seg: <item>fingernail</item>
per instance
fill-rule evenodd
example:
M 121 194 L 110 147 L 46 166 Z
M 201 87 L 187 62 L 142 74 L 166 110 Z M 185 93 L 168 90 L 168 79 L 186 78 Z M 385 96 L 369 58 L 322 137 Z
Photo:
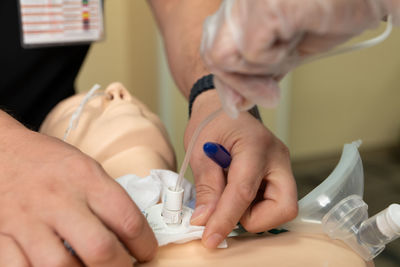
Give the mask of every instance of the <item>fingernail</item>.
M 209 236 L 204 243 L 204 245 L 208 248 L 216 248 L 223 240 L 223 239 L 222 235 L 218 234 L 219 233 L 214 233 Z
M 204 216 L 206 209 L 206 205 L 201 205 L 197 207 L 196 206 L 195 210 L 192 215 L 190 222 L 193 223 L 197 220 L 203 216 Z

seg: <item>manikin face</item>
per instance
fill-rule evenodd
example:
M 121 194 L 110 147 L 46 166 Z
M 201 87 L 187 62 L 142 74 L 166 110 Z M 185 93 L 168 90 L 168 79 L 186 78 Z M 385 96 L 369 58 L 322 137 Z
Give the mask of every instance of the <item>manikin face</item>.
M 175 170 L 176 166 L 175 157 L 172 147 L 168 139 L 167 133 L 160 119 L 142 103 L 131 95 L 120 83 L 113 83 L 106 89 L 104 93 L 89 100 L 83 110 L 76 128 L 71 131 L 66 141 L 98 161 L 112 178 L 116 178 L 126 174 L 135 174 L 139 176 L 148 176 L 150 169 L 164 169 Z M 78 94 L 61 102 L 49 113 L 40 129 L 42 133 L 62 139 L 67 128 L 72 114 L 74 113 L 84 97 L 84 94 Z

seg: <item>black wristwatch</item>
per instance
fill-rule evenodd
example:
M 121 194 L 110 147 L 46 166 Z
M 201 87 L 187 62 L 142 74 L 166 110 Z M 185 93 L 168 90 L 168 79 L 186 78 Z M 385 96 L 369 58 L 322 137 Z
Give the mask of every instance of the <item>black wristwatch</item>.
M 215 88 L 213 80 L 214 75 L 213 74 L 209 74 L 209 75 L 204 76 L 198 80 L 196 82 L 193 86 L 190 93 L 189 98 L 189 118 L 190 118 L 192 110 L 192 106 L 196 98 L 202 93 Z M 261 122 L 262 122 L 262 118 L 261 117 L 257 106 L 255 106 L 249 110 L 248 111 L 250 114 Z

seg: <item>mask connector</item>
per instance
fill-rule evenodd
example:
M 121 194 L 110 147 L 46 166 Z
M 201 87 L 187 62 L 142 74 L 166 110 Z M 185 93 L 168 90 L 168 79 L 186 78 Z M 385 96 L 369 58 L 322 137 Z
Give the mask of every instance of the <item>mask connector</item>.
M 361 197 L 356 195 L 351 195 L 341 201 L 336 205 L 323 217 L 322 224 L 325 231 L 332 239 L 339 239 L 343 241 L 355 251 L 364 259 L 368 261 L 371 260 L 384 250 L 386 244 L 400 237 L 400 205 L 396 204 L 392 204 L 387 208 L 374 216 L 368 219 L 368 207 Z
M 372 217 L 368 219 L 368 205 L 362 200 L 364 185 L 364 180 L 362 162 L 358 151 L 361 141 L 356 141 L 344 146 L 342 156 L 339 163 L 328 178 L 306 196 L 299 201 L 299 213 L 296 219 L 281 226 L 281 228 L 291 231 L 307 233 L 318 233 L 326 234 L 333 239 L 338 239 L 343 241 L 364 259 L 368 261 L 371 260 L 384 250 L 386 244 L 400 237 L 400 205 L 394 204 Z
M 165 223 L 171 225 L 181 224 L 182 223 L 183 213 L 183 196 L 184 192 L 183 188 L 179 188 L 177 191 L 173 191 L 173 189 L 169 187 L 166 192 L 163 203 L 163 207 L 161 215 L 163 218 Z
M 359 233 L 358 234 L 361 242 L 370 246 L 378 247 L 380 246 L 384 246 L 389 243 L 400 237 L 400 204 L 391 204 L 389 207 L 370 218 L 362 223 L 359 229 Z

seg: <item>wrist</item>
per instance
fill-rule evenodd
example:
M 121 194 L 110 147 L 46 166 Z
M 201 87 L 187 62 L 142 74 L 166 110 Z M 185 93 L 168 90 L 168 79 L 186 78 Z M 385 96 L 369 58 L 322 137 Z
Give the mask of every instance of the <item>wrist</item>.
M 198 117 L 200 113 L 202 118 L 207 116 L 214 111 L 221 108 L 222 106 L 221 102 L 220 102 L 218 94 L 216 90 L 207 90 L 199 95 L 195 100 L 193 103 L 192 108 L 192 116 Z
M 192 87 L 190 91 L 189 100 L 189 119 L 190 117 L 192 112 L 192 108 L 195 101 L 199 96 L 207 91 L 211 90 L 215 88 L 213 80 L 213 76 L 214 75 L 210 74 L 204 76 L 196 81 Z
M 213 74 L 209 74 L 209 75 L 204 76 L 198 80 L 197 81 L 193 86 L 190 92 L 189 101 L 189 118 L 191 117 L 192 111 L 194 104 L 197 100 L 199 98 L 204 95 L 213 97 L 212 98 L 212 100 L 207 100 L 205 104 L 209 105 L 209 101 L 217 101 L 219 104 L 217 108 L 214 108 L 214 110 L 221 107 L 222 106 L 219 100 L 219 97 L 215 89 L 213 78 L 214 78 Z M 262 120 L 258 109 L 257 106 L 255 106 L 249 110 L 248 111 L 252 116 L 261 122 L 262 122 Z

